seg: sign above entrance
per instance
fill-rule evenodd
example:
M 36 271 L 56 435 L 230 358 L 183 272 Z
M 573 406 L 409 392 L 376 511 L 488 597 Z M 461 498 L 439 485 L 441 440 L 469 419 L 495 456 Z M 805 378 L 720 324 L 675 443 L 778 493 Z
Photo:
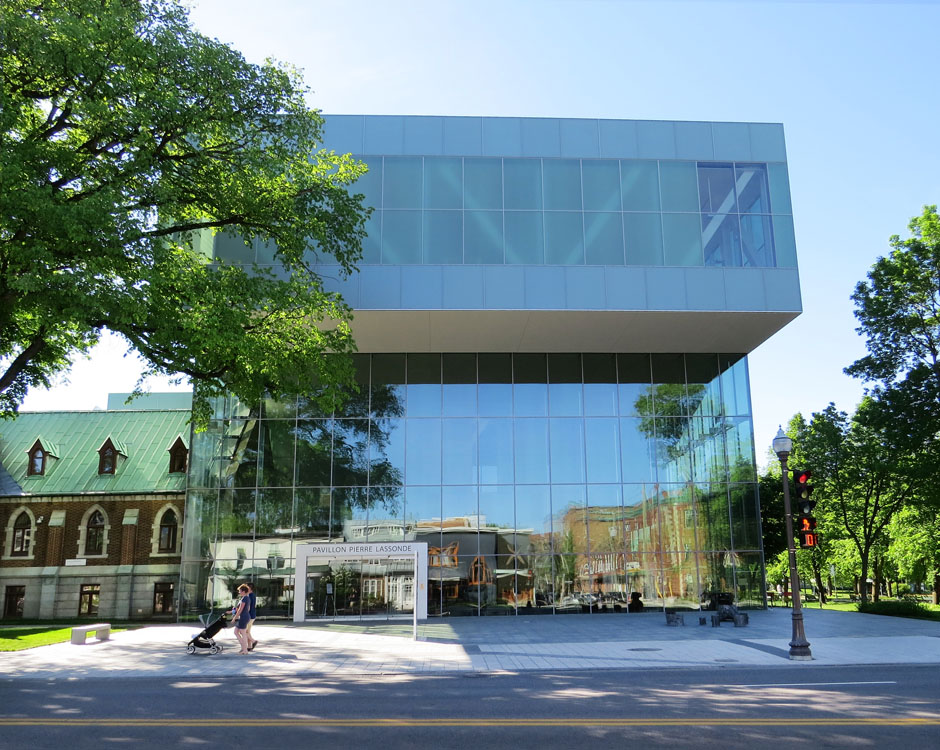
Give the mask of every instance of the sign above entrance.
M 334 558 L 346 555 L 359 558 L 366 557 L 380 557 L 410 555 L 418 554 L 419 550 L 427 548 L 427 542 L 386 542 L 361 544 L 351 543 L 316 544 L 307 544 L 301 545 L 308 557 L 324 556 Z

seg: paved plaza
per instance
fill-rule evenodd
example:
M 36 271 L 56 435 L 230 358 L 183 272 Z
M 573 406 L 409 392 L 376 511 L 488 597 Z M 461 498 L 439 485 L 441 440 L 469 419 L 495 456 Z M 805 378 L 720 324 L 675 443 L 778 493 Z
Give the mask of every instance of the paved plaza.
M 85 677 L 217 677 L 243 673 L 282 676 L 320 674 L 353 675 L 382 674 L 512 672 L 532 670 L 586 670 L 776 666 L 799 670 L 801 665 L 940 664 L 940 623 L 836 611 L 805 609 L 805 628 L 815 661 L 792 662 L 787 654 L 791 630 L 790 609 L 775 608 L 751 613 L 746 628 L 723 621 L 719 627 L 699 624 L 699 612 L 684 612 L 684 627 L 667 627 L 663 613 L 435 619 L 419 624 L 417 641 L 412 638 L 412 622 L 333 622 L 299 625 L 259 620 L 252 630 L 260 645 L 250 656 L 239 655 L 232 630 L 222 631 L 216 640 L 224 646 L 222 654 L 186 654 L 186 643 L 200 628 L 192 624 L 156 625 L 115 633 L 105 642 L 90 640 L 85 646 L 64 643 L 4 654 L 0 661 L 0 678 L 39 677 L 78 679 Z

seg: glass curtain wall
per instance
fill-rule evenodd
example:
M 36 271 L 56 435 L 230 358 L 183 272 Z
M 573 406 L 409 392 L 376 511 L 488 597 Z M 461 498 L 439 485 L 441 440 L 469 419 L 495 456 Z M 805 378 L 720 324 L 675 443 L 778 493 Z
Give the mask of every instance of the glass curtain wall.
M 290 617 L 294 593 L 294 548 L 301 542 L 427 541 L 429 548 L 428 612 L 437 616 L 625 611 L 631 592 L 640 592 L 646 606 L 700 608 L 730 594 L 743 606 L 762 606 L 763 565 L 746 357 L 720 354 L 356 354 L 358 387 L 340 411 L 326 414 L 308 401 L 266 402 L 254 412 L 230 399 L 218 401 L 208 431 L 194 435 L 187 502 L 182 583 L 182 616 L 229 605 L 239 580 L 255 580 L 261 615 Z M 353 565 L 334 573 L 344 593 L 336 614 L 383 613 L 401 608 L 384 593 L 406 585 Z

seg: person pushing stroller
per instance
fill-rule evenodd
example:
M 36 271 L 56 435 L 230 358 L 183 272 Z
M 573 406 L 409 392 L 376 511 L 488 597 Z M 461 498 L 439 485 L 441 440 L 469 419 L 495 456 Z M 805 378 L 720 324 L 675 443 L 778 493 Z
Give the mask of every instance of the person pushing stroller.
M 248 626 L 251 620 L 251 610 L 248 585 L 243 584 L 238 587 L 238 593 L 240 600 L 234 610 L 232 617 L 234 624 L 234 633 L 240 647 L 239 655 L 245 655 L 249 653 L 251 644 L 248 633 Z

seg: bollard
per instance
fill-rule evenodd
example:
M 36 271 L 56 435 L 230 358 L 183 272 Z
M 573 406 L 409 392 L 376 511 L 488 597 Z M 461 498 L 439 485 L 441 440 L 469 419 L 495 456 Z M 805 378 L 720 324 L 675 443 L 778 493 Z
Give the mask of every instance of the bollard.
M 699 625 L 702 626 L 706 625 L 706 617 L 699 617 Z
M 720 627 L 720 617 L 717 615 L 712 615 L 711 618 L 711 626 L 714 627 Z

